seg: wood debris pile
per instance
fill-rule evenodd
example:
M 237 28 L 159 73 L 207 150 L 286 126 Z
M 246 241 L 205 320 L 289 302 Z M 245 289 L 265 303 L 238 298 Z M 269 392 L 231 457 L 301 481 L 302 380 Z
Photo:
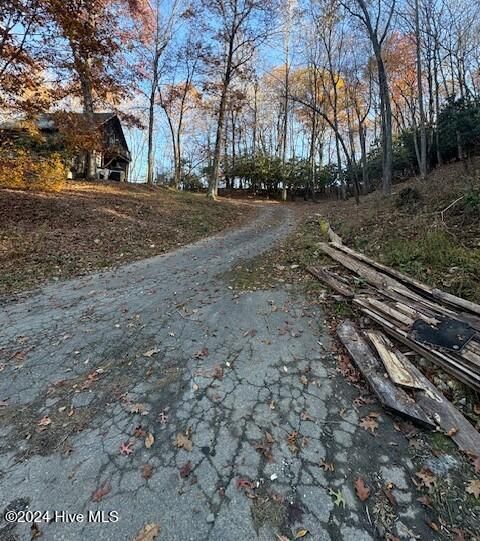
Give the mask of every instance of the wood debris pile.
M 360 333 L 350 321 L 343 322 L 337 329 L 338 336 L 384 406 L 411 419 L 424 426 L 439 427 L 450 436 L 463 451 L 477 453 L 480 448 L 480 435 L 465 418 L 394 344 L 389 337 L 401 343 L 411 351 L 434 363 L 456 378 L 477 391 L 480 391 L 480 305 L 423 284 L 367 257 L 343 245 L 341 239 L 329 229 L 330 243 L 320 243 L 320 249 L 354 274 L 348 278 L 329 267 L 309 267 L 309 272 L 344 297 L 350 299 L 368 318 L 386 333 L 371 329 Z M 354 291 L 351 286 L 354 281 L 358 286 Z

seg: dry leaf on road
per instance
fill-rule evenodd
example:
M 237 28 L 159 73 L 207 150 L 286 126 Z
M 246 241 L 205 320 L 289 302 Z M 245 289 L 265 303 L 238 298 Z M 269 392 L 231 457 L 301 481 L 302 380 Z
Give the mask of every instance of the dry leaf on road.
M 122 442 L 120 446 L 120 452 L 122 455 L 129 456 L 134 453 L 133 446 L 133 442 L 128 442 Z
M 293 454 L 297 454 L 299 452 L 298 439 L 298 432 L 296 431 L 292 431 L 287 437 L 287 444 L 289 449 Z
M 360 500 L 360 501 L 364 502 L 369 498 L 370 494 L 370 490 L 368 486 L 366 484 L 363 478 L 359 477 L 354 482 L 355 489 L 357 496 Z
M 321 459 L 319 463 L 320 467 L 324 469 L 324 471 L 329 471 L 333 472 L 335 470 L 335 466 L 334 463 L 328 462 L 323 459 Z
M 294 539 L 299 539 L 304 537 L 310 532 L 306 529 L 304 528 L 300 528 L 296 533 Z
M 153 541 L 158 535 L 160 531 L 160 526 L 155 523 L 151 523 L 145 525 L 137 534 L 133 539 L 133 541 Z
M 375 434 L 375 430 L 379 427 L 378 423 L 375 418 L 371 417 L 372 416 L 368 416 L 363 418 L 362 418 L 359 424 L 364 430 L 369 431 L 373 434 Z
M 152 433 L 148 432 L 145 438 L 145 446 L 148 450 L 149 449 L 153 446 L 155 439 Z
M 192 451 L 193 445 L 192 441 L 184 434 L 180 433 L 176 435 L 175 442 L 175 446 L 179 448 L 182 448 L 189 452 Z
M 183 465 L 180 469 L 180 476 L 183 478 L 187 478 L 191 472 L 192 470 L 192 465 L 191 461 L 189 461 Z
M 153 467 L 151 464 L 145 464 L 141 466 L 142 477 L 145 479 L 149 479 L 152 477 L 154 468 Z
M 105 495 L 106 496 L 111 490 L 111 485 L 107 482 L 105 482 L 98 488 L 93 492 L 91 497 L 92 501 L 97 502 L 101 501 Z
M 423 467 L 420 471 L 415 474 L 415 475 L 421 482 L 421 486 L 423 486 L 428 489 L 432 488 L 435 484 L 436 483 L 436 479 L 434 475 L 430 469 L 425 467 Z

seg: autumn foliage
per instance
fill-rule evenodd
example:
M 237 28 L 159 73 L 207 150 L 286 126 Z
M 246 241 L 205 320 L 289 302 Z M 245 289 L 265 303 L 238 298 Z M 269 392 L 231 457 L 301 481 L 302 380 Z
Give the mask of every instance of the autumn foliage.
M 0 151 L 0 187 L 14 189 L 48 191 L 60 191 L 64 186 L 66 181 L 67 175 L 66 167 L 59 154 L 55 153 L 49 155 L 45 157 L 39 156 L 25 149 L 19 148 L 2 148 Z

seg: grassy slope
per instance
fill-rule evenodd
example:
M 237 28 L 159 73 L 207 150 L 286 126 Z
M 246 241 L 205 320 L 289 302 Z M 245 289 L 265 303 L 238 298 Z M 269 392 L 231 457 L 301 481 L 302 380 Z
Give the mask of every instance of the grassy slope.
M 433 172 L 425 182 L 415 179 L 395 186 L 393 196 L 387 198 L 376 192 L 363 198 L 358 208 L 352 200 L 341 202 L 324 202 L 319 208 L 319 212 L 326 216 L 347 244 L 390 266 L 394 267 L 427 283 L 468 299 L 480 302 L 480 175 L 466 175 L 462 164 L 451 164 Z M 399 193 L 407 187 L 416 188 L 420 194 L 420 201 L 402 201 Z M 440 212 L 461 196 L 465 196 L 445 212 L 443 221 Z
M 163 189 L 150 190 L 142 186 L 123 185 L 116 183 L 97 183 L 75 182 L 59 193 L 46 193 L 0 190 L 0 294 L 11 293 L 35 286 L 48 279 L 64 278 L 85 273 L 97 269 L 159 254 L 211 234 L 231 225 L 252 211 L 252 207 L 226 202 L 211 202 L 201 195 L 175 192 Z

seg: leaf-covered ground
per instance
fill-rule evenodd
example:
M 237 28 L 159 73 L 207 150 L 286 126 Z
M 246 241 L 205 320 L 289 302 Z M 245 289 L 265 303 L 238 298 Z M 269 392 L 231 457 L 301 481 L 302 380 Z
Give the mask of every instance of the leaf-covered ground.
M 433 171 L 425 181 L 415 179 L 395 185 L 393 196 L 383 197 L 380 192 L 375 192 L 361 199 L 360 205 L 356 206 L 354 200 L 322 202 L 319 211 L 326 217 L 348 245 L 366 253 L 388 265 L 394 267 L 427 283 L 468 299 L 480 302 L 480 177 L 477 160 L 466 172 L 463 164 L 451 164 Z
M 208 201 L 204 196 L 161 189 L 150 190 L 145 187 L 110 183 L 73 182 L 61 193 L 46 193 L 5 190 L 0 190 L 0 294 L 11 293 L 33 287 L 49 279 L 62 279 L 115 265 L 156 255 L 186 244 L 230 226 L 251 213 L 254 208 L 241 203 Z

